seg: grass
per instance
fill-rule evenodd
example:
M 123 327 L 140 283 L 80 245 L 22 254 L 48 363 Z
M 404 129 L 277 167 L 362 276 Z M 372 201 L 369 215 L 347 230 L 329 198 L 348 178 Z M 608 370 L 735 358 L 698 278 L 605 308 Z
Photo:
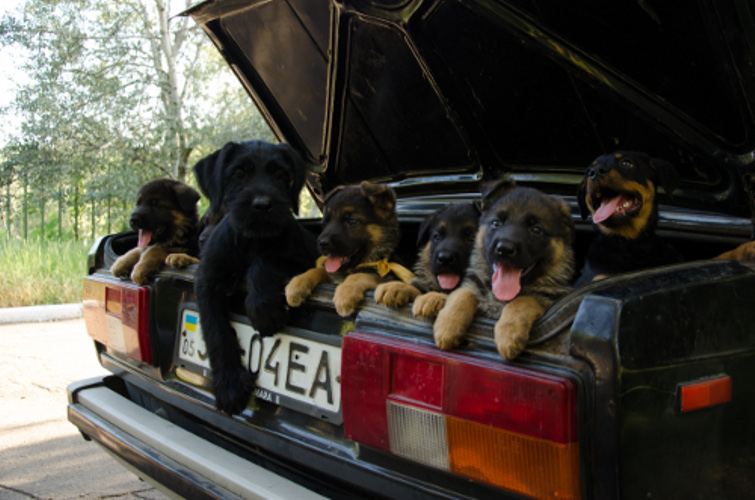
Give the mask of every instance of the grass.
M 0 308 L 50 304 L 76 303 L 82 301 L 82 278 L 86 274 L 87 256 L 90 244 L 75 241 L 25 240 L 10 239 L 0 237 Z

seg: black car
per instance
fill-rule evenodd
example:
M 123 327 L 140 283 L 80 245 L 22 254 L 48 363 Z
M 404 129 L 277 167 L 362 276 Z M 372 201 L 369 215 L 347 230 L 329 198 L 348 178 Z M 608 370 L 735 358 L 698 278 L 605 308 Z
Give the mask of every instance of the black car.
M 434 347 L 431 322 L 414 318 L 409 307 L 391 311 L 371 299 L 351 318 L 339 318 L 332 306 L 333 286 L 323 284 L 303 306 L 290 312 L 289 325 L 279 334 L 281 358 L 270 357 L 239 307 L 232 323 L 244 345 L 259 347 L 249 369 L 285 361 L 287 345 L 305 345 L 312 354 L 328 352 L 333 399 L 300 398 L 280 380 L 259 378 L 256 393 L 243 413 L 231 417 L 216 410 L 202 348 L 194 288 L 195 267 L 165 271 L 145 287 L 111 277 L 108 266 L 137 242 L 133 232 L 107 236 L 93 246 L 84 285 L 84 310 L 88 332 L 109 375 L 69 386 L 69 421 L 141 476 L 187 498 L 426 497 L 469 498 L 749 498 L 755 489 L 755 434 L 749 426 L 755 416 L 755 273 L 742 263 L 709 259 L 751 238 L 755 136 L 755 11 L 748 1 L 355 0 L 209 0 L 187 11 L 218 47 L 276 134 L 316 166 L 307 187 L 318 202 L 330 188 L 369 179 L 390 184 L 399 195 L 402 258 L 411 263 L 420 222 L 428 213 L 452 201 L 477 199 L 479 180 L 507 174 L 518 182 L 560 196 L 570 204 L 577 228 L 576 255 L 581 263 L 594 232 L 579 214 L 575 195 L 589 161 L 617 149 L 642 151 L 675 164 L 682 176 L 678 190 L 661 198 L 658 232 L 682 251 L 687 262 L 613 277 L 578 288 L 555 304 L 535 326 L 525 352 L 511 363 L 501 360 L 493 343 L 493 321 L 480 318 L 473 325 L 468 345 L 448 353 Z M 314 233 L 319 221 L 305 220 Z

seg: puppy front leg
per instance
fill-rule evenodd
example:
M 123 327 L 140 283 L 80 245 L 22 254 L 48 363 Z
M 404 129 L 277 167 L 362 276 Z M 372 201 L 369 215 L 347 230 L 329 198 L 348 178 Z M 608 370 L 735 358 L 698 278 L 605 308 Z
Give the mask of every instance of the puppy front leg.
M 330 281 L 328 273 L 323 267 L 316 267 L 310 269 L 303 273 L 292 278 L 285 288 L 285 294 L 287 303 L 292 307 L 298 307 L 309 297 L 317 285 Z
M 387 307 L 399 308 L 410 302 L 422 293 L 417 288 L 412 285 L 399 281 L 392 281 L 379 284 L 375 290 L 375 301 Z
M 445 293 L 432 291 L 433 292 L 428 292 L 415 299 L 412 310 L 414 316 L 422 318 L 435 318 L 443 308 L 449 295 Z
M 449 295 L 443 308 L 438 314 L 434 324 L 434 337 L 437 347 L 444 350 L 449 350 L 458 346 L 466 336 L 468 330 L 473 322 L 477 311 L 478 301 L 476 294 L 469 288 L 461 287 L 454 291 Z
M 137 247 L 132 249 L 125 254 L 119 257 L 113 264 L 110 269 L 113 276 L 120 277 L 129 276 L 134 266 L 139 260 L 142 253 L 142 248 Z
M 732 260 L 745 263 L 750 262 L 755 262 L 755 241 L 751 241 L 742 244 L 732 250 L 726 252 L 714 258 L 720 260 Z
M 340 316 L 345 317 L 350 316 L 364 299 L 364 294 L 369 290 L 374 290 L 377 286 L 379 282 L 379 277 L 377 274 L 365 273 L 355 273 L 347 276 L 347 278 L 336 288 L 334 296 L 334 303 L 337 312 Z
M 158 246 L 148 247 L 142 254 L 141 257 L 134 267 L 131 273 L 132 280 L 137 284 L 142 285 L 153 275 L 157 273 L 162 267 L 168 254 L 166 250 Z
M 165 259 L 165 263 L 170 266 L 175 268 L 182 269 L 190 265 L 199 263 L 199 259 L 185 253 L 172 253 L 167 255 Z
M 540 301 L 533 297 L 524 296 L 517 298 L 506 304 L 498 321 L 495 326 L 495 343 L 500 355 L 507 360 L 514 360 L 524 349 L 529 339 L 529 335 L 533 324 L 545 314 L 546 309 Z
M 263 336 L 270 336 L 281 331 L 287 320 L 287 307 L 284 292 L 284 287 L 287 275 L 264 259 L 259 259 L 250 265 L 247 274 L 248 293 L 245 300 L 245 309 L 252 326 Z

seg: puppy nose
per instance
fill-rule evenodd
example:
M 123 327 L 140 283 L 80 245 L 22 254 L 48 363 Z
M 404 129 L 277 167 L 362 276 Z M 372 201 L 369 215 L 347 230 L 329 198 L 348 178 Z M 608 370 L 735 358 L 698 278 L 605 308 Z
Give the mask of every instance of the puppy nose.
M 591 179 L 595 179 L 600 176 L 606 175 L 608 171 L 608 170 L 605 166 L 599 165 L 594 167 L 593 167 L 588 170 L 588 175 Z
M 517 250 L 516 246 L 511 242 L 503 241 L 505 242 L 500 242 L 496 244 L 495 251 L 497 256 L 507 258 L 513 257 L 517 254 Z
M 323 253 L 327 253 L 330 250 L 331 246 L 329 239 L 324 238 L 320 238 L 317 243 L 319 248 Z
M 132 229 L 138 229 L 140 223 L 141 217 L 137 214 L 131 214 L 129 222 Z
M 455 262 L 455 257 L 453 253 L 447 252 L 439 252 L 436 256 L 437 263 L 444 265 L 449 265 Z
M 252 209 L 257 212 L 264 212 L 269 211 L 272 207 L 272 202 L 269 196 L 260 195 L 262 196 L 256 196 L 252 202 Z

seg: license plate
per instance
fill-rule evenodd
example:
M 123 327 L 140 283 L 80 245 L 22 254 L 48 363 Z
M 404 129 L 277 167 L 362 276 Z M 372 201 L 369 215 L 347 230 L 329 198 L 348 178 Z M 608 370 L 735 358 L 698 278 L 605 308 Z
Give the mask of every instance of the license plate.
M 230 321 L 235 330 L 242 350 L 242 363 L 256 378 L 254 397 L 338 424 L 342 422 L 340 401 L 341 391 L 340 383 L 341 361 L 340 337 L 338 346 L 322 342 L 324 335 L 305 330 L 286 327 L 285 331 L 264 338 L 252 327 L 240 321 Z M 181 330 L 177 347 L 177 365 L 210 379 L 211 370 L 197 312 L 187 309 L 182 312 Z

